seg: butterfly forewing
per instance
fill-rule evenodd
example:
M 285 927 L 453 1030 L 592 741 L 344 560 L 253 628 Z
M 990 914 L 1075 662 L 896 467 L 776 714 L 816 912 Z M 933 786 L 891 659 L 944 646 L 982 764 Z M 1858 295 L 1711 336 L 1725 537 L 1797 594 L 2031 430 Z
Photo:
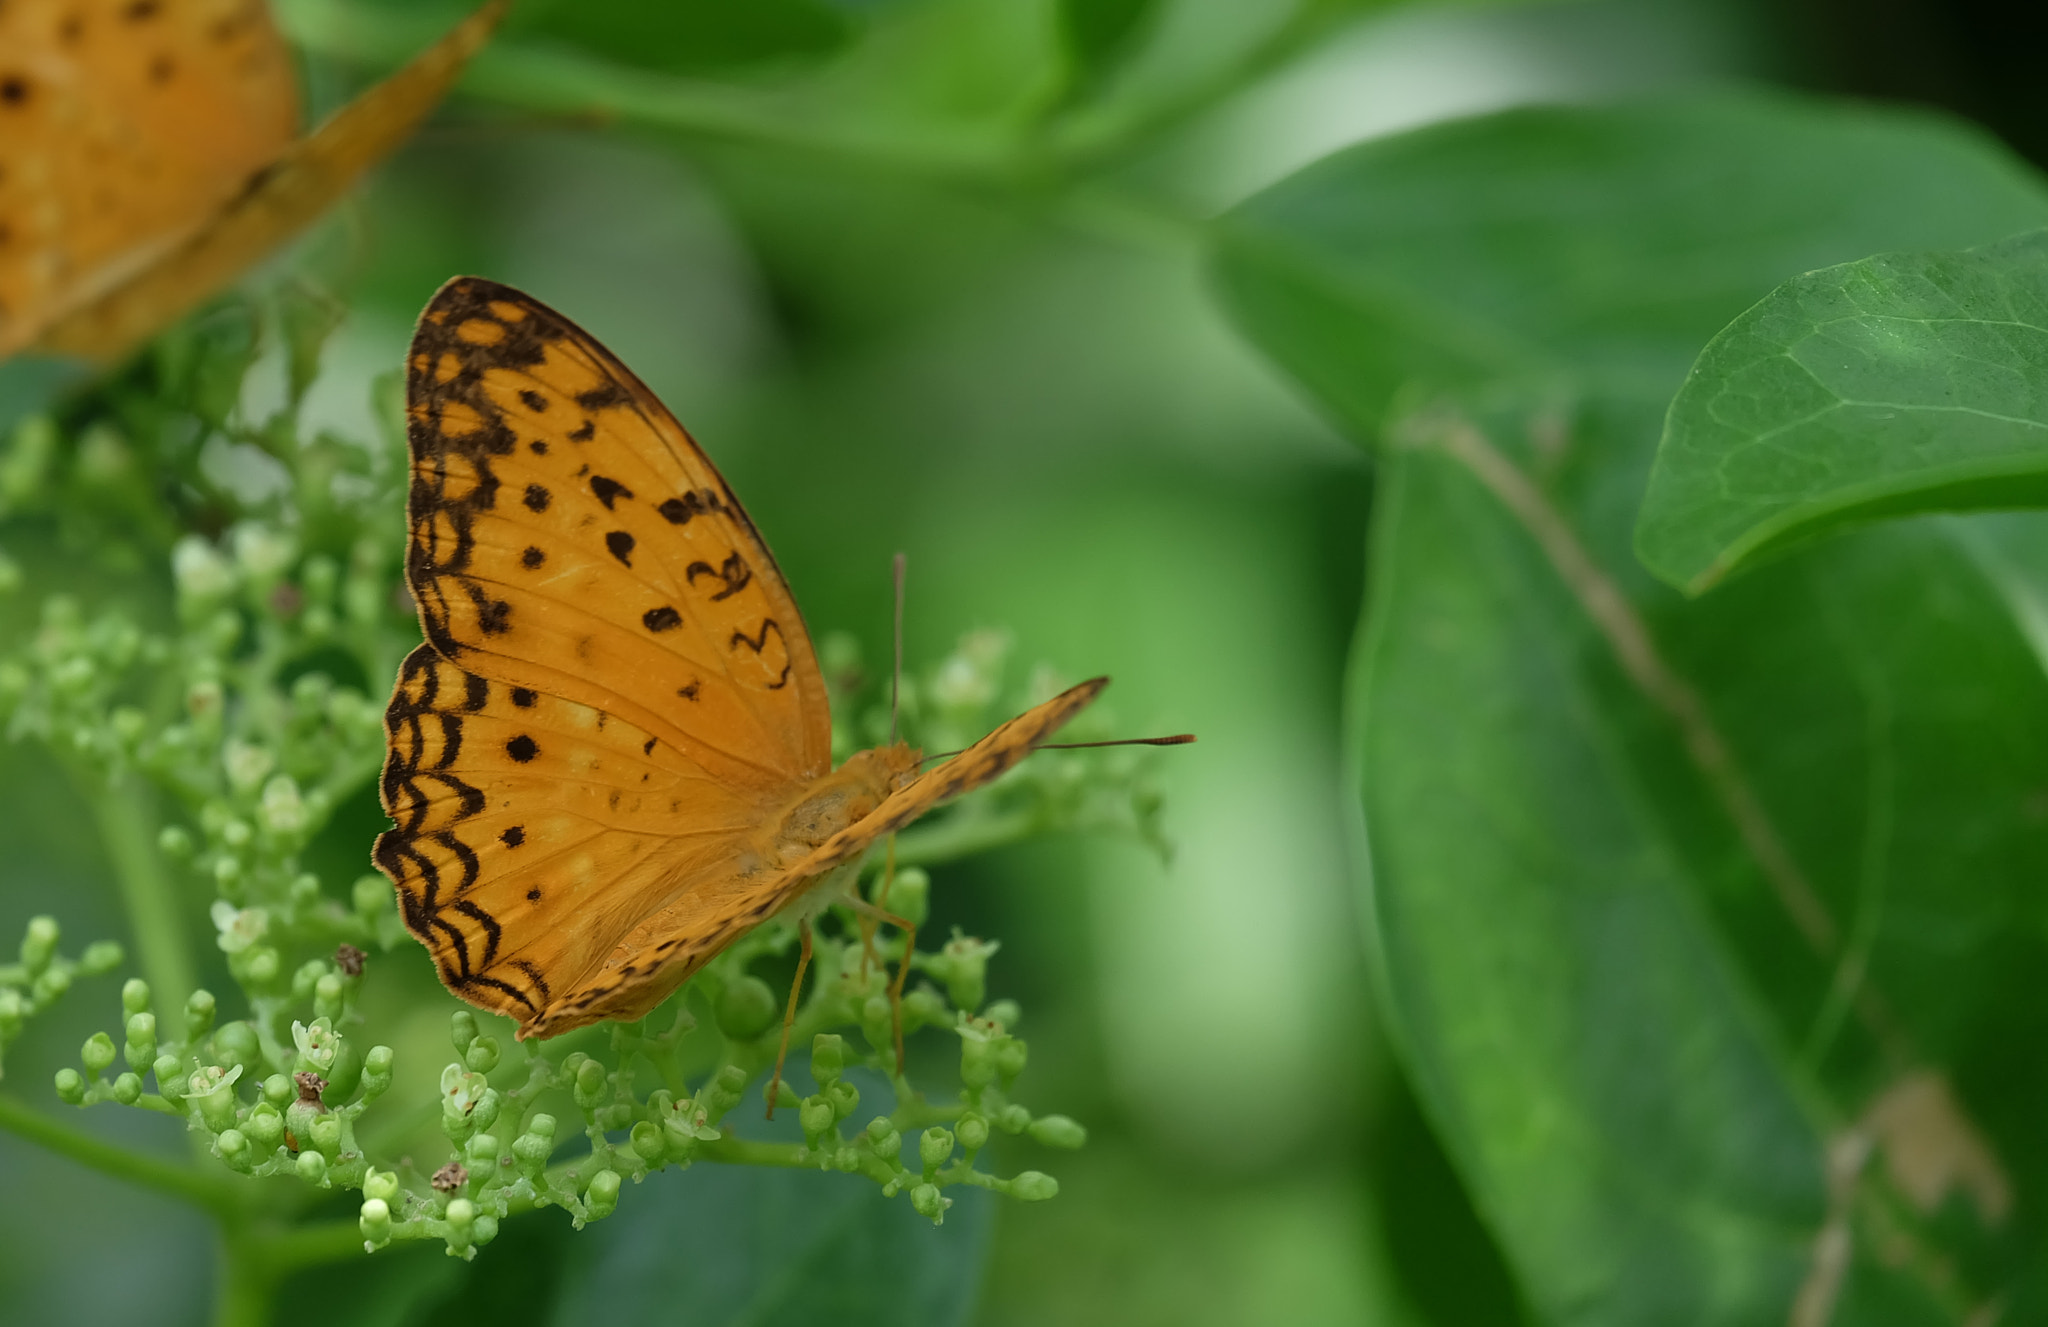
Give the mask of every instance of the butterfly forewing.
M 431 645 L 470 672 L 570 699 L 627 720 L 656 738 L 659 749 L 734 786 L 776 791 L 829 770 L 830 718 L 824 688 L 802 620 L 764 543 L 710 462 L 647 389 L 588 335 L 532 298 L 494 283 L 464 277 L 442 288 L 419 323 L 409 362 L 408 413 L 413 463 L 408 574 Z

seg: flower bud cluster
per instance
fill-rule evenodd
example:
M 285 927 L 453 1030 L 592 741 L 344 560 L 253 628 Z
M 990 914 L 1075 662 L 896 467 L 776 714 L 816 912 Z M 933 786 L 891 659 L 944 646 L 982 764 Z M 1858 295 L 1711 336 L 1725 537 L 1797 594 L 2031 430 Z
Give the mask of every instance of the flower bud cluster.
M 68 992 L 76 978 L 100 975 L 121 965 L 124 956 L 120 944 L 110 941 L 93 942 L 75 960 L 58 952 L 61 933 L 58 922 L 50 916 L 36 916 L 26 924 L 14 963 L 0 963 L 0 1077 L 4 1077 L 6 1048 L 22 1034 L 29 1020 L 49 1008 Z M 142 1031 L 154 1035 L 146 1024 Z

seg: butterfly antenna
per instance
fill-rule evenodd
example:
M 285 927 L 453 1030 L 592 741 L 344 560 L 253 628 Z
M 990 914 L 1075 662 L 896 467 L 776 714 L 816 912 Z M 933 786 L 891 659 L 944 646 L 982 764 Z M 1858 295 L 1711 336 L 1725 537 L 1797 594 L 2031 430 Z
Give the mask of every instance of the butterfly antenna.
M 805 973 L 811 961 L 813 949 L 811 927 L 807 918 L 797 922 L 801 943 L 799 962 L 789 995 L 774 1072 L 767 1090 L 767 1105 L 766 1118 L 772 1121 L 782 1081 L 782 1073 L 788 1050 L 792 1027 L 797 1013 L 799 995 Z
M 1070 743 L 1040 743 L 1032 749 L 1081 749 L 1130 745 L 1171 746 L 1191 744 L 1197 741 L 1196 735 L 1191 733 L 1136 739 L 1118 739 L 1101 741 Z M 964 750 L 936 753 L 922 757 L 925 762 L 953 757 L 964 754 Z
M 899 551 L 893 556 L 892 571 L 894 598 L 893 639 L 894 658 L 891 681 L 891 722 L 888 743 L 893 746 L 898 741 L 900 704 L 900 687 L 903 670 L 904 649 L 903 636 L 906 564 L 906 555 Z

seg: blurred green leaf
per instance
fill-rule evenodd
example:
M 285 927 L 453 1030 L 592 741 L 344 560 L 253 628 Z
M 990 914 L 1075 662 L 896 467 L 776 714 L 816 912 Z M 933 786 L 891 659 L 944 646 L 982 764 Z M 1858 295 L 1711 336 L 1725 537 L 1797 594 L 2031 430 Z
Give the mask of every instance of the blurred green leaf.
M 1537 107 L 1432 127 L 1343 150 L 1252 199 L 1221 221 L 1220 286 L 1239 320 L 1301 379 L 1353 428 L 1370 435 L 1403 385 L 1442 389 L 1514 382 L 1524 390 L 1591 390 L 1668 397 L 1703 344 L 1726 322 L 1790 275 L 1887 249 L 1965 247 L 2048 222 L 2048 193 L 2032 173 L 1975 130 L 1921 113 L 1832 107 L 1778 96 L 1720 94 L 1607 108 Z
M 1060 0 L 1058 12 L 1061 32 L 1072 72 L 1070 93 L 1080 93 L 1101 83 L 1132 51 L 1160 11 L 1158 0 Z
M 841 48 L 853 34 L 853 24 L 838 7 L 815 0 L 751 0 L 737 5 L 726 0 L 665 0 L 661 4 L 591 3 L 587 0 L 528 0 L 514 18 L 516 34 L 557 38 L 626 65 L 677 74 L 703 74 L 826 56 Z
M 1964 252 L 1883 255 L 1796 277 L 1740 317 L 1708 345 L 1673 403 L 1638 526 L 1637 547 L 1645 563 L 1670 582 L 1696 594 L 1772 548 L 1876 516 L 1939 509 L 2036 506 L 2048 499 L 2048 232 L 2036 232 Z
M 1745 1007 L 1745 997 L 1695 910 L 1684 860 L 1632 789 L 1633 772 L 1613 746 L 1607 697 L 1579 665 L 1590 629 L 1529 539 L 1486 491 L 1441 454 L 1406 454 L 1394 461 L 1376 518 L 1372 624 L 1360 649 L 1352 696 L 1363 804 L 1373 843 L 1373 906 L 1391 1013 L 1447 1140 L 1543 1314 L 1575 1323 L 1780 1322 L 1804 1271 L 1805 1245 L 1825 1210 L 1820 1137 Z
M 804 1172 L 706 1166 L 656 1177 L 634 1194 L 636 1219 L 594 1225 L 571 1243 L 554 1322 L 581 1325 L 597 1314 L 619 1323 L 811 1327 L 822 1322 L 887 1322 L 906 1327 L 945 1327 L 963 1322 L 974 1305 L 993 1223 L 987 1194 L 966 1189 L 937 1229 L 901 1200 L 885 1200 L 872 1185 Z

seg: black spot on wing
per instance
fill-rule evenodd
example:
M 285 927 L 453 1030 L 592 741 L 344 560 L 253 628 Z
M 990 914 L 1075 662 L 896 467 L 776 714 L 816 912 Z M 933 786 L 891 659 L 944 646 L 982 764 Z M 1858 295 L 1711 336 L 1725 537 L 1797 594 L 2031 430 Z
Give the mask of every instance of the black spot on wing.
M 506 751 L 516 763 L 528 763 L 538 755 L 538 747 L 533 738 L 525 734 L 521 734 L 507 742 Z
M 501 841 L 508 847 L 515 848 L 522 845 L 525 838 L 523 826 L 512 826 L 505 830 L 500 837 Z
M 545 560 L 545 552 L 536 546 L 528 546 L 521 555 L 522 565 L 529 569 L 538 568 Z
M 664 605 L 647 611 L 642 617 L 643 624 L 649 631 L 657 633 L 669 630 L 681 624 L 682 618 L 678 611 L 672 606 Z
M 530 708 L 536 703 L 537 697 L 536 692 L 530 689 L 516 687 L 511 690 L 511 697 L 515 706 L 522 708 Z
M 631 499 L 635 496 L 632 491 L 617 481 L 601 475 L 593 475 L 590 480 L 590 488 L 608 510 L 613 510 L 617 500 L 621 498 Z
M 637 542 L 630 533 L 623 531 L 613 531 L 606 534 L 605 543 L 612 555 L 625 566 L 631 567 L 630 555 Z
M 537 513 L 545 512 L 550 504 L 551 496 L 548 489 L 537 483 L 527 485 L 524 495 L 524 505 L 531 511 Z
M 522 389 L 519 394 L 520 399 L 527 408 L 537 413 L 544 413 L 548 408 L 550 403 L 546 397 L 540 393 L 529 389 Z

